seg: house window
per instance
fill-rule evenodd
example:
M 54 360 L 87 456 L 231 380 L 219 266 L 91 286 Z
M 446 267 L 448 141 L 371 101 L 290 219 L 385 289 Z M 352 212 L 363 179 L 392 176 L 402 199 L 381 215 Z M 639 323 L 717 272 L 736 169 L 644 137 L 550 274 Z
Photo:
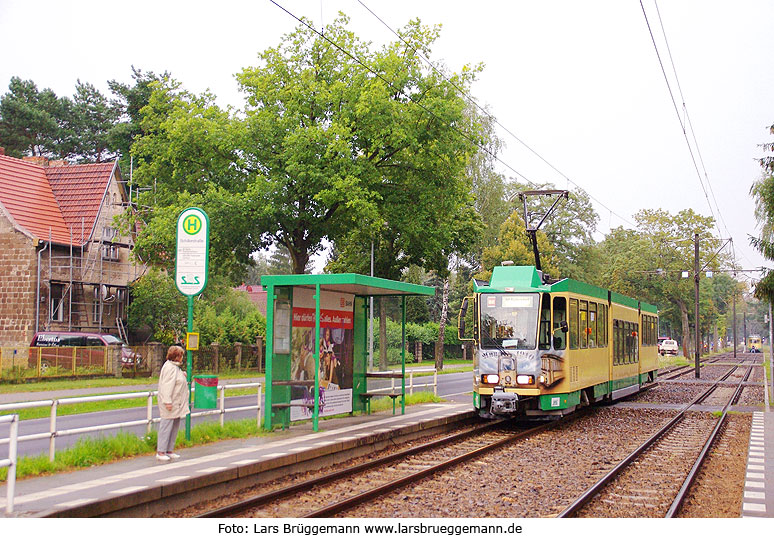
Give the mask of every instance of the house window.
M 51 298 L 50 299 L 50 308 L 49 313 L 50 321 L 61 322 L 63 321 L 64 301 L 63 297 L 64 293 L 64 285 L 60 284 L 51 284 L 50 291 Z
M 102 249 L 102 256 L 103 260 L 112 261 L 119 261 L 119 247 L 115 245 L 110 245 L 104 244 L 101 249 Z
M 118 229 L 111 227 L 103 227 L 103 241 L 113 241 L 118 235 Z

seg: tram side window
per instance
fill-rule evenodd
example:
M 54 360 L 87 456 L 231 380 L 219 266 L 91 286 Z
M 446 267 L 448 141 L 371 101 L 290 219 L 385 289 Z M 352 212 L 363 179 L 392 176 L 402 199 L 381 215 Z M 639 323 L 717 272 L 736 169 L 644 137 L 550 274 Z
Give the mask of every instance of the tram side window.
M 607 316 L 606 312 L 607 310 L 607 305 L 600 304 L 598 310 L 597 332 L 598 342 L 598 347 L 606 347 L 608 343 L 607 342 L 607 324 L 606 320 Z
M 540 350 L 549 350 L 551 347 L 551 320 L 550 297 L 548 294 L 543 294 L 542 299 L 540 321 L 539 340 L 538 344 Z
M 653 336 L 653 332 L 654 318 L 650 316 L 645 316 L 646 324 L 644 332 L 644 339 L 643 344 L 648 346 L 652 346 L 654 338 Z
M 566 334 L 561 329 L 561 323 L 567 321 L 566 301 L 565 297 L 555 297 L 553 301 L 553 348 L 556 350 L 564 350 L 566 347 Z
M 629 322 L 623 322 L 622 329 L 622 337 L 624 345 L 623 358 L 622 363 L 630 363 L 631 345 L 630 325 Z
M 620 333 L 619 320 L 614 320 L 613 325 L 613 335 L 614 357 L 614 365 L 621 364 L 621 346 Z
M 595 348 L 598 346 L 597 323 L 597 304 L 589 302 L 589 308 L 588 314 L 589 334 L 589 348 Z
M 570 299 L 569 310 L 570 319 L 569 323 L 570 343 L 570 349 L 578 349 L 578 330 L 579 326 L 578 313 L 578 299 Z
M 580 348 L 584 349 L 588 347 L 588 302 L 583 300 L 579 302 L 579 316 L 580 338 Z

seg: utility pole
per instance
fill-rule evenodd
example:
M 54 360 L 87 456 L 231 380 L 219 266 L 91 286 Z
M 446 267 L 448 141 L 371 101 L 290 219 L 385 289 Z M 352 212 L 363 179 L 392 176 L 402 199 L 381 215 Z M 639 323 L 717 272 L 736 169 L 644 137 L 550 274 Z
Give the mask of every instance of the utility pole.
M 695 333 L 694 337 L 695 355 L 695 378 L 700 378 L 700 330 L 699 307 L 699 283 L 700 275 L 699 252 L 699 233 L 694 233 L 694 250 L 695 254 L 694 261 L 695 298 Z
M 736 288 L 734 288 L 733 299 L 733 355 L 735 359 L 737 356 L 737 345 L 738 347 L 737 338 L 737 327 L 736 304 Z

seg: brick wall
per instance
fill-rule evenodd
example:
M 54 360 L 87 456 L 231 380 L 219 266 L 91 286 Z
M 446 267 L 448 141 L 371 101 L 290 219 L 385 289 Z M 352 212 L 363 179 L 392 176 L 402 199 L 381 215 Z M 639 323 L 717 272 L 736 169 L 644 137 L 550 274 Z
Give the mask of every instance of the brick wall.
M 0 346 L 29 344 L 34 333 L 35 325 L 34 321 L 36 292 L 35 287 L 37 275 L 36 251 L 30 238 L 16 230 L 5 216 L 0 213 Z

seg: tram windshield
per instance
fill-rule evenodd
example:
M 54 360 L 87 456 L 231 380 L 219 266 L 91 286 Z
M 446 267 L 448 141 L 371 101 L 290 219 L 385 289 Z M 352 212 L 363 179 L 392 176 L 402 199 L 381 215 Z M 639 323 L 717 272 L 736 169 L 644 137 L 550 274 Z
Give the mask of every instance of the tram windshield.
M 539 294 L 533 294 L 482 294 L 481 299 L 481 346 L 485 348 L 524 349 L 532 350 L 536 348 L 537 340 Z

